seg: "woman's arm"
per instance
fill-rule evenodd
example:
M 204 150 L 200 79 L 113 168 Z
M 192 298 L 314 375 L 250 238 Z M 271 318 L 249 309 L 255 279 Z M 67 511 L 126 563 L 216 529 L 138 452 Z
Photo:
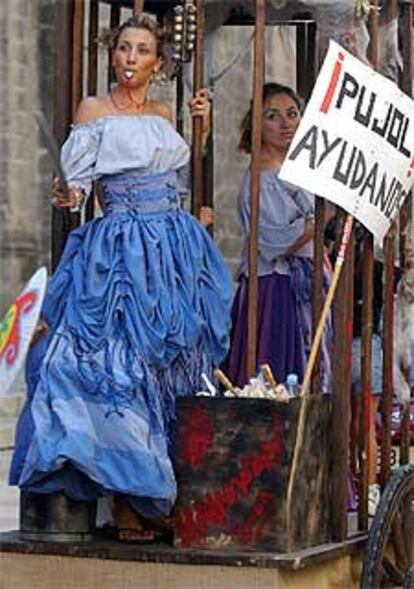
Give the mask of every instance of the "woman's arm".
M 204 88 L 199 90 L 193 98 L 189 102 L 190 113 L 192 117 L 202 117 L 202 150 L 206 148 L 207 141 L 210 134 L 210 126 L 211 108 L 209 98 L 208 90 Z M 214 212 L 212 208 L 208 206 L 203 206 L 200 208 L 199 219 L 200 223 L 206 228 L 214 224 Z
M 69 180 L 68 193 L 67 197 L 64 192 L 61 181 L 57 178 L 54 178 L 52 186 L 52 204 L 60 208 L 79 209 L 86 197 L 87 190 L 75 185 L 71 185 Z M 83 99 L 80 103 L 75 113 L 73 121 L 75 126 L 80 125 L 81 126 L 107 114 L 104 99 L 92 96 Z M 89 150 L 85 151 L 85 147 L 83 143 L 79 144 L 79 150 L 76 146 L 77 141 L 72 141 L 71 146 L 68 150 L 64 164 L 68 165 L 72 168 L 71 162 L 79 159 L 76 154 L 80 149 L 83 153 L 82 159 L 87 167 Z M 63 156 L 66 144 L 71 142 L 71 136 L 73 132 L 80 133 L 87 133 L 87 131 L 78 129 L 77 131 L 72 131 L 70 136 L 61 152 L 61 158 L 65 159 Z M 76 173 L 79 174 L 79 169 Z
M 198 91 L 195 95 L 189 102 L 190 113 L 192 117 L 202 117 L 202 141 L 203 149 L 206 147 L 207 141 L 210 134 L 210 126 L 211 108 L 208 91 L 207 89 L 203 88 Z
M 292 255 L 298 250 L 302 247 L 308 242 L 313 239 L 315 231 L 315 225 L 313 219 L 307 219 L 305 221 L 303 234 L 288 248 L 285 254 L 286 256 Z
M 315 230 L 314 218 L 310 218 L 305 221 L 304 232 L 287 251 L 285 255 L 293 255 L 296 251 L 302 247 L 309 241 L 314 238 Z M 325 206 L 324 223 L 324 228 L 328 224 L 331 219 L 335 216 L 336 211 L 336 207 L 330 203 L 328 201 Z

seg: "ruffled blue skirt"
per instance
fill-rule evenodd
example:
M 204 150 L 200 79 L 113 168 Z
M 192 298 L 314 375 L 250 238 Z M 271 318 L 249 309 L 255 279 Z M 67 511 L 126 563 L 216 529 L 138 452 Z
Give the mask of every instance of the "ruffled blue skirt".
M 148 517 L 169 513 L 176 497 L 176 485 L 170 457 L 170 432 L 177 396 L 193 394 L 202 387 L 201 372 L 211 376 L 213 367 L 221 363 L 227 352 L 232 290 L 231 278 L 218 250 L 206 231 L 193 217 L 180 210 L 174 173 L 152 176 L 119 176 L 104 179 L 105 215 L 84 225 L 71 233 L 58 268 L 50 283 L 44 305 L 43 314 L 51 329 L 46 353 L 41 360 L 29 409 L 33 430 L 29 442 L 16 443 L 16 458 L 10 481 L 31 492 L 46 493 L 62 490 L 74 500 L 92 499 L 107 493 L 126 493 L 136 509 Z

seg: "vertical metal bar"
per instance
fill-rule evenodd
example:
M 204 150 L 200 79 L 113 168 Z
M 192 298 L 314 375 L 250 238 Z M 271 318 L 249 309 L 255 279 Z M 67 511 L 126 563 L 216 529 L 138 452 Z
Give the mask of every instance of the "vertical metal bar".
M 184 129 L 184 114 L 183 110 L 184 104 L 184 86 L 183 81 L 182 68 L 180 67 L 177 74 L 176 81 L 176 126 L 177 132 L 183 135 Z
M 90 0 L 89 13 L 88 46 L 88 68 L 87 89 L 88 95 L 96 95 L 97 91 L 98 57 L 98 48 L 97 44 L 98 28 L 99 4 L 98 0 Z M 91 220 L 94 216 L 95 195 L 93 190 L 86 203 L 85 216 L 86 220 Z
M 71 104 L 72 120 L 74 117 L 77 109 L 82 97 L 83 67 L 83 43 L 84 21 L 84 4 L 83 0 L 75 0 L 74 4 L 73 23 L 72 67 L 72 93 Z M 69 213 L 69 226 L 70 230 L 76 228 L 80 223 L 80 213 Z
M 198 218 L 200 210 L 203 203 L 203 165 L 202 142 L 202 117 L 193 117 L 192 126 L 193 137 L 192 144 L 192 163 L 193 181 L 192 204 L 192 213 Z M 195 60 L 194 67 L 193 90 L 194 94 L 203 87 L 204 69 L 204 0 L 196 0 L 195 4 L 196 6 L 197 23 L 194 60 Z
M 401 430 L 400 453 L 400 465 L 408 464 L 410 461 L 410 400 L 404 401 L 402 414 L 401 421 Z
M 369 24 L 370 40 L 369 44 L 368 49 L 369 60 L 373 68 L 376 70 L 378 69 L 379 49 L 378 45 L 379 35 L 379 4 L 378 0 L 371 0 L 370 5 Z
M 59 146 L 65 139 L 71 120 L 71 101 L 72 91 L 71 86 L 72 82 L 71 73 L 72 43 L 73 1 L 69 0 L 65 2 L 57 2 L 55 9 L 55 45 L 56 49 L 55 62 L 54 104 L 53 125 L 53 130 Z M 52 214 L 51 248 L 52 252 L 52 272 L 56 269 L 67 238 L 67 212 L 53 207 Z
M 391 424 L 392 402 L 394 387 L 393 377 L 394 353 L 394 266 L 395 226 L 394 224 L 385 239 L 384 246 L 384 287 L 383 332 L 382 336 L 383 358 L 382 398 L 381 409 L 382 418 L 381 435 L 381 484 L 385 485 L 390 473 L 391 465 Z
M 133 6 L 133 10 L 134 14 L 138 15 L 142 13 L 144 10 L 144 0 L 134 0 Z
M 312 314 L 313 334 L 315 334 L 317 326 L 319 322 L 323 304 L 323 275 L 324 253 L 324 237 L 325 215 L 325 201 L 317 196 L 315 202 L 315 224 L 314 247 L 314 261 L 313 284 L 312 309 Z M 321 355 L 319 351 L 312 375 L 311 388 L 311 392 L 315 394 L 320 394 L 320 359 Z
M 307 101 L 312 91 L 316 76 L 316 24 L 313 20 L 308 22 L 298 23 L 296 27 L 297 42 L 296 43 L 296 89 L 299 95 L 306 101 Z
M 398 0 L 387 0 L 385 8 L 386 19 L 387 23 L 388 23 L 395 18 L 397 18 L 398 14 Z
M 359 424 L 357 408 L 360 401 L 360 396 L 351 395 L 351 407 L 350 438 L 350 462 L 349 466 L 351 475 L 356 476 L 358 472 L 359 430 Z M 354 238 L 353 256 L 354 262 L 352 270 L 352 282 L 353 286 L 352 291 L 352 297 L 350 303 L 352 303 L 352 314 L 351 337 L 351 343 L 354 336 L 354 325 L 355 319 L 354 315 L 355 287 L 356 282 L 355 275 L 356 272 L 355 261 L 357 250 L 356 251 L 357 245 Z M 352 347 L 350 353 L 351 371 L 352 369 Z M 334 392 L 336 386 L 334 383 Z
M 203 159 L 203 190 L 204 200 L 203 204 L 212 208 L 214 208 L 214 102 L 211 105 L 210 130 L 210 134 L 207 142 Z M 213 224 L 212 226 L 208 227 L 208 232 L 213 236 L 214 230 Z
M 331 441 L 333 452 L 331 460 L 331 474 L 332 478 L 331 495 L 331 533 L 333 541 L 343 541 L 348 535 L 347 501 L 348 497 L 349 450 L 350 390 L 352 330 L 353 322 L 353 281 L 354 253 L 353 232 L 350 239 L 342 273 L 339 281 L 337 294 L 334 301 L 334 329 L 335 339 L 334 344 L 333 367 L 334 383 L 333 387 Z
M 361 385 L 360 430 L 361 443 L 359 460 L 360 464 L 358 519 L 359 529 L 367 529 L 368 525 L 368 479 L 371 466 L 371 435 L 372 421 L 371 417 L 372 403 L 371 378 L 373 325 L 373 270 L 374 252 L 372 235 L 367 233 L 364 240 L 363 249 L 363 295 L 362 318 L 361 349 Z M 379 29 L 378 0 L 372 0 L 369 21 L 370 38 L 369 49 L 369 58 L 373 69 L 378 69 L 378 33 Z
M 74 4 L 73 25 L 72 67 L 72 119 L 74 116 L 77 108 L 82 98 L 83 61 L 83 41 L 84 19 L 84 4 L 83 0 L 75 0 Z
M 402 82 L 402 90 L 411 97 L 412 95 L 412 46 L 411 44 L 413 36 L 412 30 L 413 12 L 413 5 L 412 1 L 405 1 L 402 6 L 402 12 L 403 46 L 403 59 Z
M 97 36 L 98 38 L 98 7 L 99 3 L 98 0 L 90 0 L 89 15 L 88 46 L 88 79 L 87 81 L 88 95 L 95 95 L 97 91 L 97 75 L 98 53 Z
M 410 371 L 411 323 L 411 311 L 410 302 L 403 293 L 411 291 L 414 280 L 414 275 L 412 254 L 413 248 L 412 225 L 413 206 L 411 190 L 402 208 L 400 214 L 400 265 L 403 271 L 402 282 L 407 287 L 402 289 L 403 297 L 401 313 L 402 317 L 401 324 L 403 333 L 399 335 L 406 347 L 404 358 L 400 358 L 400 365 L 403 381 L 403 411 L 401 423 L 400 464 L 409 463 L 410 431 Z M 412 97 L 412 53 L 413 33 L 412 29 L 413 21 L 413 1 L 405 1 L 402 6 L 403 28 L 403 59 L 402 88 L 405 93 Z
M 394 387 L 393 376 L 394 341 L 394 259 L 395 237 L 396 228 L 394 223 L 384 241 L 384 280 L 383 295 L 384 299 L 382 344 L 383 354 L 382 396 L 381 409 L 381 477 L 381 484 L 385 485 L 390 473 L 391 467 L 391 420 L 393 391 Z M 398 16 L 398 0 L 388 0 L 385 9 L 386 21 L 388 23 Z
M 296 33 L 297 37 L 296 46 L 296 87 L 298 94 L 306 100 L 308 99 L 312 90 L 316 76 L 316 23 L 312 21 L 298 23 L 296 27 Z M 313 280 L 313 303 L 312 307 L 313 315 L 313 332 L 315 333 L 319 320 L 323 304 L 323 269 L 324 247 L 325 201 L 320 198 L 316 198 L 315 207 L 314 267 Z M 320 383 L 320 352 L 312 373 L 312 393 L 319 393 Z
M 265 33 L 265 0 L 255 0 L 256 14 L 254 40 L 253 100 L 252 115 L 252 142 L 251 175 L 250 218 L 249 243 L 249 269 L 248 292 L 248 326 L 247 359 L 247 374 L 250 378 L 256 372 L 257 352 L 257 315 L 258 293 L 257 259 L 260 192 L 261 156 L 262 113 L 263 109 L 263 90 L 265 51 L 264 45 Z
M 111 4 L 110 9 L 110 21 L 109 25 L 111 30 L 112 30 L 119 26 L 121 14 L 120 10 L 120 6 L 116 4 Z M 107 84 L 109 90 L 113 80 L 112 55 L 112 50 L 110 47 L 108 50 L 108 73 Z
M 368 529 L 368 513 L 367 509 L 368 493 L 368 477 L 371 465 L 370 450 L 370 433 L 371 421 L 370 417 L 372 401 L 371 382 L 372 347 L 373 325 L 373 238 L 371 234 L 366 233 L 363 246 L 363 290 L 361 349 L 361 389 L 360 424 L 360 450 L 359 459 L 360 469 L 359 492 L 358 519 L 360 529 Z
M 296 51 L 296 85 L 298 94 L 306 100 L 309 96 L 312 90 L 316 76 L 316 24 L 312 21 L 297 24 L 296 30 L 297 32 Z M 323 269 L 324 247 L 325 207 L 325 201 L 320 198 L 315 198 L 315 226 L 314 251 L 313 296 L 313 333 L 315 333 L 321 313 L 323 304 Z M 319 393 L 320 385 L 320 353 L 318 356 L 312 375 L 312 393 Z

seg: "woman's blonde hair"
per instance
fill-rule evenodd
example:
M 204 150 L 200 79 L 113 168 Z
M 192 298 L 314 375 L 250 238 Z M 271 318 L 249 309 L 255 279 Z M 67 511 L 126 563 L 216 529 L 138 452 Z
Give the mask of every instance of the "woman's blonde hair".
M 140 13 L 142 14 L 132 16 L 117 27 L 104 32 L 99 41 L 111 49 L 116 49 L 121 33 L 126 29 L 131 28 L 147 30 L 149 32 L 154 36 L 156 43 L 157 57 L 165 58 L 164 52 L 165 36 L 164 30 L 156 21 L 153 17 L 145 13 Z

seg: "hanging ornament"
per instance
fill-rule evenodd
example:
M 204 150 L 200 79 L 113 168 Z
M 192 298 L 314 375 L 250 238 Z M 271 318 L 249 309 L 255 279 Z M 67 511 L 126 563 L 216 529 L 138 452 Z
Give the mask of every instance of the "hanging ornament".
M 191 55 L 194 50 L 196 37 L 197 25 L 197 10 L 193 0 L 184 0 L 175 6 L 174 11 L 173 38 L 173 58 L 176 63 L 183 62 L 187 62 L 191 61 Z

